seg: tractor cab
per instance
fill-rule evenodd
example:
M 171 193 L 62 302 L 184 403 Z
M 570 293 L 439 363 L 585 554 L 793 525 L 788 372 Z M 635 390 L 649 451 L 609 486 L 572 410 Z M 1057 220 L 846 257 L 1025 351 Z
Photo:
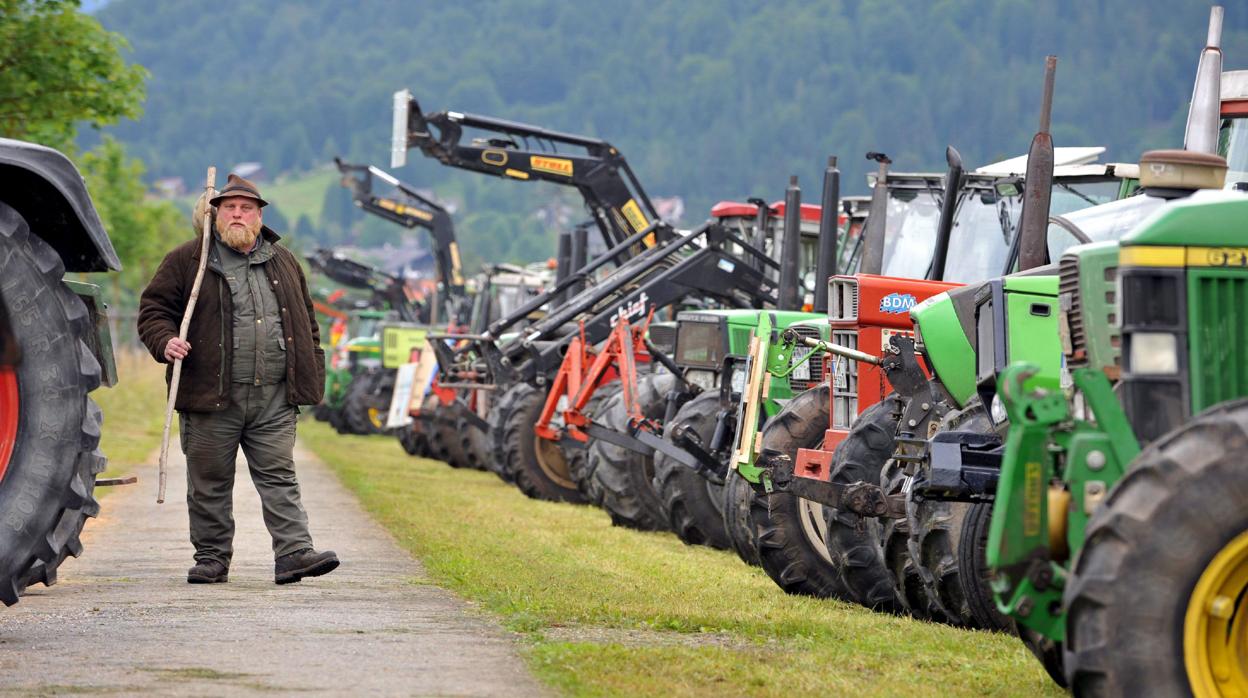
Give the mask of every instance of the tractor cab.
M 1226 158 L 1228 167 L 1225 183 L 1225 189 L 1248 187 L 1248 70 L 1225 72 L 1221 76 L 1221 94 L 1220 121 L 1217 147 L 1219 154 Z

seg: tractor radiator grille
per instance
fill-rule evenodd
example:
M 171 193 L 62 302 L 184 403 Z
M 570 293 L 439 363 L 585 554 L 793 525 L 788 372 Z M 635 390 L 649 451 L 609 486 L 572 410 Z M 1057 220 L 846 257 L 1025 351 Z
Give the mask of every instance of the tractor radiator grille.
M 669 356 L 674 356 L 677 330 L 675 326 L 669 325 L 662 325 L 652 324 L 648 329 L 648 337 L 652 344 L 658 349 Z
M 856 321 L 858 316 L 859 294 L 859 287 L 856 279 L 848 278 L 832 277 L 829 281 L 829 303 L 828 312 L 830 321 Z
M 1083 363 L 1086 359 L 1086 340 L 1079 289 L 1079 261 L 1076 255 L 1065 255 L 1060 259 L 1059 276 L 1059 298 L 1061 306 L 1065 313 L 1070 342 L 1068 357 L 1074 362 Z
M 1248 363 L 1245 359 L 1245 348 L 1248 344 L 1248 278 L 1238 278 L 1227 276 L 1201 275 L 1196 277 L 1190 287 L 1194 296 L 1188 305 L 1193 311 L 1191 328 L 1193 356 L 1191 360 L 1193 384 L 1191 413 L 1194 414 L 1210 406 L 1232 399 L 1248 396 Z
M 832 404 L 832 426 L 839 429 L 849 429 L 858 415 L 858 366 L 856 361 L 827 355 L 828 360 L 835 361 L 831 382 Z M 859 348 L 857 330 L 833 330 L 831 338 L 832 343 L 855 349 Z
M 796 379 L 790 373 L 790 385 L 794 394 L 808 389 L 822 381 L 823 365 L 825 354 L 817 353 L 806 364 L 809 370 L 809 379 L 804 380 Z M 792 328 L 800 336 L 815 339 L 821 339 L 819 328 L 800 325 Z M 809 348 L 804 351 L 813 351 Z

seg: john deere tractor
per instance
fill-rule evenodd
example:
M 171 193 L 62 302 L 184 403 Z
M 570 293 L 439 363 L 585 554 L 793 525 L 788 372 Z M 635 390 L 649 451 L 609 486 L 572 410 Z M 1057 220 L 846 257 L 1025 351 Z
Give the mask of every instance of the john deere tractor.
M 87 394 L 101 385 L 111 386 L 117 381 L 106 312 L 98 287 L 63 279 L 66 272 L 96 272 L 120 269 L 120 263 L 78 171 L 62 153 L 36 144 L 0 138 L 0 601 L 11 606 L 31 583 L 54 584 L 60 563 L 83 552 L 79 536 L 86 519 L 99 513 L 93 492 L 106 461 L 98 449 L 103 415 Z

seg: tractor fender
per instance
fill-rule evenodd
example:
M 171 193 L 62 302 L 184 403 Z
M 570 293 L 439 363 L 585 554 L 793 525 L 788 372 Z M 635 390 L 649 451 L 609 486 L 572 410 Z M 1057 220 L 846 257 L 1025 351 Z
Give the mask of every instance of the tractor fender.
M 0 138 L 0 199 L 17 210 L 29 224 L 32 232 L 45 240 L 60 255 L 68 272 L 95 272 L 121 269 L 121 263 L 87 191 L 84 180 L 72 162 L 59 151 L 29 142 Z

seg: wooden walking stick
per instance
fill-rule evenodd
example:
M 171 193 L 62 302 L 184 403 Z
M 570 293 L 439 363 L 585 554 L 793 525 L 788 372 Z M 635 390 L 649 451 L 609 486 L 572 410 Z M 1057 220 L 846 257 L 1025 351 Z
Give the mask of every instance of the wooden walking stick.
M 157 503 L 163 503 L 165 499 L 168 453 L 171 423 L 179 388 L 182 359 L 175 359 L 173 365 L 162 438 L 158 469 L 158 490 Z M 211 232 L 212 216 L 210 211 L 206 211 L 204 218 L 198 267 L 189 298 L 181 323 L 178 338 L 185 341 L 198 297 L 202 281 L 205 274 Z M 215 192 L 216 166 L 208 166 L 205 186 L 206 198 L 211 199 Z

